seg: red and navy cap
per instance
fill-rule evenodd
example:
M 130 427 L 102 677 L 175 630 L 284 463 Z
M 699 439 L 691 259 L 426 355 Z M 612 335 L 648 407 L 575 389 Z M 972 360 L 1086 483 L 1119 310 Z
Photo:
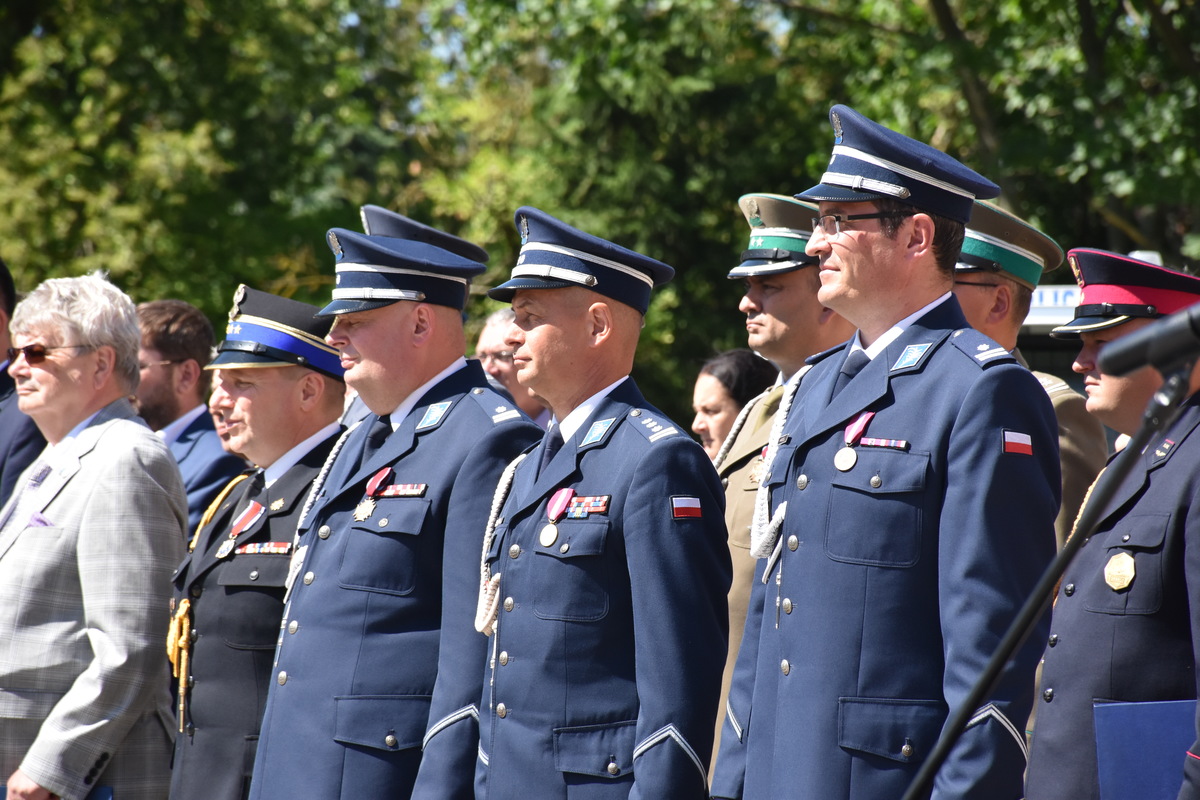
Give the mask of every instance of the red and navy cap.
M 488 297 L 510 303 L 517 290 L 581 287 L 621 302 L 645 315 L 652 288 L 668 283 L 675 274 L 672 267 L 647 256 L 574 228 L 544 212 L 531 207 L 517 209 L 515 220 L 522 244 L 517 262 L 508 281 L 488 291 Z
M 360 216 L 365 233 L 374 236 L 382 236 L 426 243 L 479 263 L 486 263 L 490 257 L 487 251 L 473 243 L 411 219 L 405 216 L 377 205 L 369 204 L 360 207 Z
M 370 236 L 339 228 L 327 232 L 327 242 L 336 259 L 336 278 L 331 302 L 321 309 L 318 316 L 332 316 L 380 308 L 404 300 L 447 306 L 461 311 L 465 305 L 471 279 L 486 270 L 483 264 L 424 242 L 381 236 Z
M 1081 333 L 1107 329 L 1138 318 L 1159 318 L 1200 302 L 1200 278 L 1113 252 L 1087 248 L 1078 248 L 1068 251 L 1067 259 L 1081 291 L 1080 303 L 1071 322 L 1053 329 L 1050 336 L 1057 338 L 1077 338 Z
M 970 218 L 975 199 L 995 198 L 1000 191 L 998 186 L 945 153 L 880 125 L 847 106 L 838 104 L 830 110 L 830 120 L 835 136 L 831 160 L 819 184 L 795 196 L 799 199 L 815 202 L 822 201 L 861 202 L 890 197 L 922 211 L 966 223 Z

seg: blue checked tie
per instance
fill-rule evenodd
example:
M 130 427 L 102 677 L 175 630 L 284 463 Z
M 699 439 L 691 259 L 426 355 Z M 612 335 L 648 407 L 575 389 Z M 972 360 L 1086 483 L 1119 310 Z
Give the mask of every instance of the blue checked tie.
M 371 426 L 364 442 L 360 465 L 367 463 L 383 444 L 392 431 L 389 415 L 385 414 L 377 417 Z
M 540 475 L 541 473 L 563 446 L 564 441 L 559 431 L 557 425 L 547 431 L 543 439 L 541 456 L 538 473 Z
M 865 351 L 860 349 L 852 352 L 846 359 L 840 371 L 834 387 L 832 396 L 836 396 L 850 380 L 868 364 L 870 363 L 870 358 L 866 355 Z

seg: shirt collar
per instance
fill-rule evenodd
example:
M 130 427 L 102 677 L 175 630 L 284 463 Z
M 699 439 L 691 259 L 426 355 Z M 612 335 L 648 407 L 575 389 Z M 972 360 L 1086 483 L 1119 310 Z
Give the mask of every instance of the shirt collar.
M 185 429 L 202 414 L 207 412 L 207 407 L 201 403 L 171 423 L 156 432 L 168 447 L 176 442 Z
M 873 342 L 871 346 L 864 348 L 861 342 L 860 334 L 857 330 L 850 348 L 851 353 L 857 350 L 863 350 L 871 361 L 903 334 L 911 326 L 924 315 L 948 299 L 952 293 L 948 291 L 944 294 L 919 310 L 898 322 Z
M 569 441 L 574 434 L 580 429 L 593 413 L 602 400 L 608 396 L 612 391 L 624 381 L 628 379 L 628 376 L 624 376 L 587 399 L 568 414 L 561 422 L 557 424 L 564 441 Z M 551 426 L 556 424 L 552 419 Z

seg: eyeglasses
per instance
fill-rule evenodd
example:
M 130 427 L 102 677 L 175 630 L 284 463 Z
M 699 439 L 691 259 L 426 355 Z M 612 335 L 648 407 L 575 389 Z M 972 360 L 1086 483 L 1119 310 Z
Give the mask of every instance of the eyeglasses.
M 31 344 L 19 348 L 9 347 L 6 352 L 9 363 L 16 362 L 18 355 L 24 355 L 27 365 L 36 365 L 44 362 L 47 357 L 47 353 L 53 350 L 68 349 L 93 349 L 88 345 L 71 345 L 48 347 L 42 344 Z
M 813 232 L 820 231 L 830 237 L 837 237 L 843 232 L 842 223 L 849 221 L 891 218 L 904 218 L 913 216 L 913 213 L 895 212 L 876 212 L 878 213 L 847 215 L 829 214 L 811 218 Z M 833 233 L 828 229 L 832 225 Z
M 953 282 L 955 286 L 969 286 L 995 288 L 1001 284 L 995 283 L 982 282 L 982 283 L 957 280 Z
M 156 366 L 162 366 L 181 363 L 182 359 L 171 359 L 167 360 L 163 360 L 145 363 L 139 362 L 139 370 L 146 370 Z
M 493 351 L 491 352 L 476 352 L 476 356 L 481 363 L 485 363 L 490 360 L 500 364 L 511 364 L 513 360 L 513 355 L 512 351 Z

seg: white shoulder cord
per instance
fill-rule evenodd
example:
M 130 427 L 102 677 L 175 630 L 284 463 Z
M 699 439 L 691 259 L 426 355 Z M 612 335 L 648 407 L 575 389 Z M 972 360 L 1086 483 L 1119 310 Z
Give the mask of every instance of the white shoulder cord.
M 760 484 L 756 493 L 754 517 L 751 526 L 751 555 L 757 558 L 766 558 L 771 557 L 776 548 L 776 542 L 786 514 L 786 501 L 780 504 L 773 516 L 769 516 L 770 504 L 770 491 L 764 479 Z M 763 459 L 762 473 L 764 477 L 770 472 L 778 447 L 790 408 L 802 378 L 812 366 L 806 364 L 788 381 L 781 399 L 779 408 L 774 418 L 766 452 Z M 764 583 L 767 576 L 764 572 Z
M 303 525 L 317 497 L 322 489 L 331 468 L 344 444 L 351 434 L 363 421 L 359 420 L 342 434 L 331 450 L 324 463 L 306 498 L 298 521 L 297 528 L 296 542 L 298 542 L 298 532 Z
M 759 403 L 761 403 L 774 387 L 770 387 L 759 395 L 749 400 L 739 413 L 734 422 L 713 462 L 714 468 L 719 469 L 724 462 L 735 440 L 745 425 L 749 416 Z
M 507 466 L 501 476 L 494 495 L 489 517 L 484 533 L 480 569 L 480 587 L 475 620 L 475 630 L 489 637 L 494 633 L 498 610 L 500 572 L 492 575 L 488 563 L 488 554 L 492 543 L 500 512 L 509 493 L 516 469 L 528 454 L 522 453 Z

